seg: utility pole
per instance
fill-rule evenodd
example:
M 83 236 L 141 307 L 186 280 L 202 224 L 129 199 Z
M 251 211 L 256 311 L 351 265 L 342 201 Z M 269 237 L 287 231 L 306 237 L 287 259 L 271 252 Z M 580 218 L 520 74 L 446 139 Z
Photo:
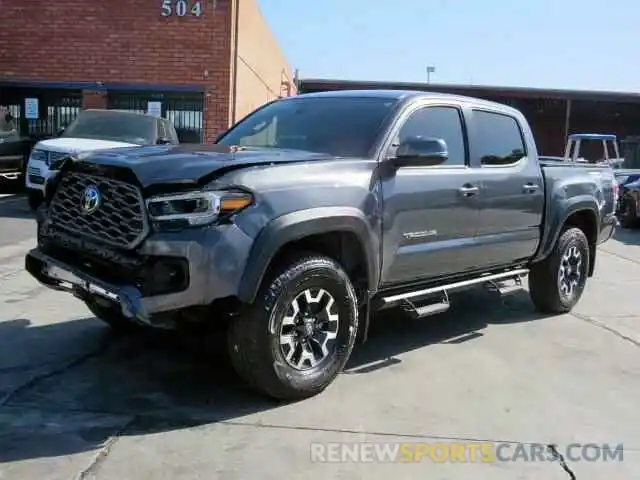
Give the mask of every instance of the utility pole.
M 436 67 L 433 65 L 428 65 L 426 71 L 427 69 L 427 84 L 431 83 L 430 82 L 431 74 L 436 72 Z

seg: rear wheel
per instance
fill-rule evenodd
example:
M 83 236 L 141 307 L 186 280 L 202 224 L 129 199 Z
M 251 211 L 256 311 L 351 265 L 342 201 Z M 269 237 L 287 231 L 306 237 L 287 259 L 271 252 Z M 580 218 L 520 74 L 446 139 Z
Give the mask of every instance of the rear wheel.
M 305 255 L 282 265 L 271 278 L 266 280 L 255 302 L 247 313 L 232 321 L 228 331 L 228 342 L 231 360 L 236 371 L 254 389 L 273 398 L 284 400 L 297 400 L 313 396 L 321 392 L 330 385 L 349 359 L 357 335 L 358 319 L 356 294 L 349 278 L 340 265 L 332 259 L 323 256 Z
M 565 313 L 570 311 L 577 303 L 581 297 L 586 285 L 590 262 L 590 256 L 588 240 L 581 229 L 574 227 L 567 227 L 561 233 L 550 255 L 543 261 L 532 266 L 529 276 L 529 288 L 531 298 L 537 310 L 546 313 Z

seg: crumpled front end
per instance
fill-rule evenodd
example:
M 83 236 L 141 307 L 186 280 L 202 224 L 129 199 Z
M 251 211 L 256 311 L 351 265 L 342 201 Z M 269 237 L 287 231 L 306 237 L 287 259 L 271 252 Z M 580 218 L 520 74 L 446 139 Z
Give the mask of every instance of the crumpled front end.
M 133 320 L 153 325 L 155 315 L 193 307 L 209 305 L 219 298 L 233 297 L 236 293 L 252 240 L 234 224 L 204 225 L 165 232 L 152 222 L 139 185 L 122 179 L 99 176 L 74 171 L 65 173 L 47 205 L 38 211 L 38 247 L 26 255 L 26 269 L 41 283 L 53 289 L 66 291 L 84 300 L 94 297 L 119 305 L 123 315 Z

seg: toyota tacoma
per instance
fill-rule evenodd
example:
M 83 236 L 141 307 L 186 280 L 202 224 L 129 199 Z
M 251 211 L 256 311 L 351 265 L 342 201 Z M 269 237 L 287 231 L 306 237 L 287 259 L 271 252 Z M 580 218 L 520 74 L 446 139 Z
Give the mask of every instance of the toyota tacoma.
M 365 342 L 372 311 L 398 306 L 418 319 L 448 309 L 452 291 L 474 286 L 514 286 L 528 274 L 530 296 L 537 310 L 557 314 L 570 311 L 582 295 L 588 278 L 594 274 L 597 245 L 610 239 L 615 229 L 613 175 L 611 167 L 540 160 L 529 124 L 517 109 L 479 99 L 421 92 L 380 90 L 313 93 L 277 100 L 257 109 L 209 145 L 161 145 L 96 152 L 64 162 L 38 213 L 38 246 L 26 255 L 26 269 L 45 286 L 74 293 L 100 319 L 121 331 L 134 327 L 178 328 L 193 322 L 228 322 L 227 337 L 232 365 L 247 383 L 267 396 L 288 400 L 310 397 L 324 390 L 345 366 L 358 339 Z

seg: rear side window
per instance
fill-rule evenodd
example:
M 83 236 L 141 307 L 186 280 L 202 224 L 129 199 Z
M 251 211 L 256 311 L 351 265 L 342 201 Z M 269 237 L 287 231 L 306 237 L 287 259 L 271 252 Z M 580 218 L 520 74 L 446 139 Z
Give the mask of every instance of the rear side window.
M 508 115 L 478 110 L 473 110 L 473 147 L 474 155 L 481 165 L 488 166 L 494 165 L 503 166 L 514 164 L 526 156 L 526 150 L 521 129 L 516 119 Z

